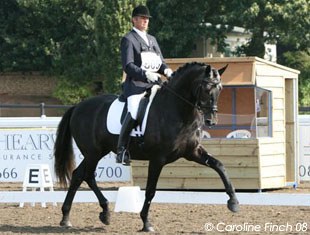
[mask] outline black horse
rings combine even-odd
[[[148,175],[144,204],[140,214],[143,224],[142,231],[154,231],[148,219],[149,208],[156,191],[156,187],[162,168],[166,165],[173,162],[182,157],[186,159],[212,168],[218,173],[224,184],[226,192],[230,198],[227,203],[229,209],[234,212],[238,212],[239,206],[234,189],[225,171],[223,164],[210,155],[200,143],[200,128],[204,125],[216,125],[217,102],[219,94],[222,88],[220,75],[225,71],[226,67],[219,70],[214,69],[209,65],[201,63],[188,63],[177,70],[169,82],[163,84],[161,88],[157,93],[149,110],[149,119],[142,142],[132,137],[129,149],[132,160],[149,160]],[[58,127],[54,151],[55,157],[55,171],[60,183],[66,185],[68,180],[71,180],[69,189],[62,207],[63,218],[60,223],[61,226],[71,226],[69,215],[75,193],[84,180],[95,193],[103,210],[98,217],[105,224],[109,224],[110,216],[108,205],[108,201],[103,195],[97,186],[94,174],[98,161],[111,151],[116,152],[118,136],[108,132],[106,122],[108,109],[117,96],[113,95],[103,95],[86,100],[71,108],[65,113]],[[84,157],[84,159],[74,171],[74,161],[72,147],[72,136]]]

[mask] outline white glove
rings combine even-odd
[[[152,72],[148,71],[146,71],[145,75],[146,75],[148,82],[151,83],[157,82],[160,77],[161,76],[157,73]]]
[[[170,68],[166,68],[164,71],[164,75],[168,78],[170,78],[173,72]]]

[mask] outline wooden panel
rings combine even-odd
[[[272,151],[267,155],[260,156],[260,166],[263,167],[270,166],[285,165],[285,156],[282,154],[274,154]]]
[[[284,177],[271,177],[267,178],[262,178],[261,181],[261,188],[266,189],[278,188],[285,187],[286,185],[286,178]]]
[[[256,76],[257,86],[259,87],[263,87],[267,89],[270,88],[283,88],[284,86],[284,80],[283,75],[282,77],[280,73],[277,77],[260,76]]]
[[[276,109],[281,109],[283,110],[285,106],[285,100],[282,98],[274,98],[273,101],[273,108]]]
[[[230,64],[226,71],[225,72],[222,77],[222,83],[225,85],[236,85],[236,84],[240,85],[253,84],[253,64],[247,63],[233,63],[235,64]]]
[[[226,156],[221,156],[219,157],[214,155],[214,157],[222,162],[225,166],[226,167],[257,167],[258,165],[258,160],[257,156],[249,155],[240,156],[236,157],[230,155]],[[182,158],[182,159],[177,160],[177,161],[167,165],[168,167],[172,165],[176,167],[195,167],[206,168],[206,166],[200,165],[194,162],[189,161]],[[134,161],[133,164],[136,167],[148,167],[148,161]]]
[[[203,144],[210,153],[224,164],[225,168],[235,187],[239,189],[258,189],[260,177],[258,155],[258,139],[252,139],[236,140],[228,139],[209,140],[203,141]],[[179,160],[164,167],[162,171],[158,185],[158,188],[193,189],[223,189],[223,184],[219,175],[212,169],[194,162],[190,162],[184,159],[179,159]],[[132,164],[132,171],[134,184],[145,187],[147,175],[148,162],[142,161],[134,161]]]
[[[259,76],[279,76],[280,74],[284,76],[286,78],[298,78],[299,71],[277,64],[263,60],[259,62],[259,58],[257,58],[256,61],[255,65],[256,67],[256,74]]]
[[[273,124],[273,130],[279,132],[279,131],[283,132],[285,131],[285,127],[284,120],[275,120]]]
[[[227,147],[222,146],[217,148],[212,147],[214,148],[208,147],[206,148],[208,152],[217,157],[224,155],[228,155],[232,157],[237,156],[250,156],[248,155],[257,156],[258,154],[258,147],[256,146],[244,145],[246,146],[239,146],[235,145],[237,146],[229,146],[231,147],[225,146]]]
[[[278,165],[274,166],[269,166],[261,167],[261,178],[264,178],[269,177],[267,178],[274,177],[285,177],[286,172],[285,167],[285,165]]]
[[[285,99],[285,97],[284,88],[280,88],[268,87],[269,88],[265,88],[271,90],[272,92],[272,97],[275,98],[280,98]]]
[[[284,143],[285,143],[286,139],[285,141],[285,130],[277,131],[274,130],[273,133],[273,135],[274,133],[273,138],[275,138],[279,140],[279,142]]]
[[[221,156],[218,158],[215,156],[218,159],[223,163],[225,167],[258,167],[258,157],[254,155],[239,155],[238,157],[234,157],[234,156],[229,155],[227,156]]]
[[[287,102],[285,102],[285,108],[286,114],[285,112],[286,126],[285,125],[286,133],[286,168],[287,166],[286,172],[287,176],[286,179],[291,182],[297,181],[296,180],[296,175],[297,167],[295,157],[296,156],[298,151],[296,147],[297,143],[298,134],[296,133],[295,132],[297,124],[296,122],[297,117],[296,116],[295,109],[297,109],[298,103],[299,102],[289,102],[296,99],[294,92],[294,81],[290,79],[290,80],[286,79],[285,82],[285,97]]]
[[[285,130],[279,131],[275,131],[274,129],[273,134],[273,138],[275,138],[280,139],[280,137],[283,141],[284,143],[285,139]]]
[[[222,83],[225,85],[247,85],[255,83],[253,70],[254,68],[254,64],[255,58],[248,57],[250,58],[238,59],[234,58],[198,58],[176,59],[165,59],[166,63],[174,70],[175,70],[186,63],[195,61],[209,64],[214,67],[218,69],[223,67],[229,64],[228,68],[226,70],[222,76]]]
[[[217,172],[210,168],[206,166],[201,168],[199,165],[193,166],[186,166],[182,167],[178,166],[173,166],[175,165],[171,164],[164,167],[161,173],[161,178],[174,178],[172,179],[181,178],[218,178],[220,177]],[[226,171],[230,177],[237,178],[259,178],[258,167],[226,167]],[[135,167],[134,171],[134,177],[141,177],[146,178],[148,173],[146,167]]]
[[[224,186],[223,183],[220,178],[206,179],[208,178],[180,178],[176,179],[166,178],[160,178],[157,185],[159,190],[160,189],[199,189],[206,190],[215,189],[224,190]],[[241,180],[239,179],[231,178],[231,181],[233,185],[236,189],[260,189],[260,183],[258,179],[246,179],[246,178]],[[146,186],[146,182],[145,178],[136,178],[134,184],[134,185],[139,186],[144,190]]]
[[[272,138],[262,138],[264,139],[244,141],[220,139],[204,141],[205,147],[211,152],[217,153],[216,158],[222,161],[233,184],[236,189],[255,189],[281,187],[283,186],[283,179],[285,179],[284,144],[279,140],[275,140]],[[218,174],[212,169],[193,162],[189,162],[183,159],[181,159],[176,162],[165,166],[158,183],[158,189],[223,189],[223,184]],[[134,184],[144,188],[146,183],[148,162],[140,161],[134,161],[132,169]],[[270,185],[266,180],[262,185],[261,180],[265,178],[270,179]],[[254,144],[259,142],[260,148]],[[264,155],[258,157],[259,152]],[[218,142],[218,146],[213,144]]]
[[[273,138],[268,137],[264,138],[259,138],[259,145],[260,147],[267,144],[268,145],[273,144],[284,143],[285,138],[284,140],[283,136],[278,137],[280,138],[271,137]],[[260,153],[260,155],[264,155],[262,154]]]
[[[229,139],[223,138],[225,139],[208,139],[203,141],[203,145],[212,147],[212,146],[217,148],[218,147],[226,145],[229,147],[233,146],[244,145],[251,145],[256,146],[259,142],[259,140],[257,139]]]
[[[267,155],[271,153],[272,152],[274,154],[283,154],[284,156],[285,152],[285,144],[283,143],[273,143],[269,144],[265,143],[267,144],[261,144],[260,147],[260,154],[263,155]]]
[[[283,109],[273,109],[273,113],[272,116],[273,114],[273,119],[276,120],[285,120],[285,110]]]

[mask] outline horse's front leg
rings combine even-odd
[[[239,204],[238,200],[236,196],[235,190],[230,180],[223,164],[218,160],[213,157],[207,152],[203,146],[199,145],[195,150],[192,155],[190,155],[185,159],[192,161],[194,161],[202,165],[205,165],[213,169],[218,173],[222,180],[224,184],[226,192],[229,196],[230,198],[227,203],[228,208],[233,212],[238,212],[239,210]]]
[[[150,160],[148,168],[148,176],[146,188],[145,193],[145,199],[142,210],[141,209],[140,216],[143,222],[143,226],[142,231],[145,232],[154,232],[154,229],[149,221],[148,216],[149,210],[151,203],[151,202],[155,195],[156,191],[156,186],[163,166],[164,165],[157,162],[151,162]]]

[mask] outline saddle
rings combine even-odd
[[[136,128],[133,129],[130,135],[134,137],[139,137],[143,136],[146,128],[147,120],[150,107],[155,96],[157,92],[160,87],[159,85],[155,85],[151,88],[146,91],[144,96],[141,100],[138,107],[137,124]],[[121,124],[127,112],[127,104],[126,99],[122,96],[121,96],[113,102],[110,107],[108,111],[107,120],[107,128],[110,133],[118,135],[120,132],[122,124]]]

